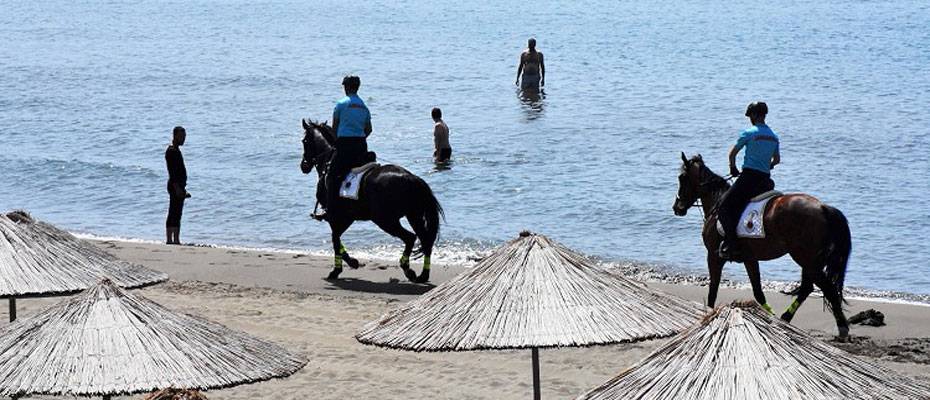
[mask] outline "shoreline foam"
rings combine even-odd
[[[708,283],[708,276],[686,272],[683,268],[668,264],[642,262],[633,260],[613,261],[590,257],[596,263],[623,274],[628,277],[645,282],[706,287]],[[922,306],[930,306],[930,294],[922,294],[847,286],[844,290],[845,298],[849,300],[864,300],[892,304],[900,304]],[[467,268],[477,263],[489,250],[455,248],[450,252],[448,246],[437,248],[433,259],[436,264],[461,266]],[[330,257],[330,251],[323,249],[283,248],[239,245],[200,243],[185,244],[191,246],[254,252],[269,252],[294,255],[299,254],[321,257]],[[374,251],[370,249],[357,249],[352,251],[353,257],[387,263],[395,261],[386,255],[397,253],[401,250],[390,246],[376,246]],[[83,232],[72,232],[76,237],[97,241],[115,241],[159,245],[164,244],[156,240],[99,235]],[[785,293],[795,288],[798,282],[774,280],[762,280],[764,290]],[[750,285],[748,281],[723,278],[720,287],[741,290],[750,290]],[[821,297],[819,289],[815,289],[812,296]]]

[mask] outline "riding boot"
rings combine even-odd
[[[721,259],[729,261],[738,262],[742,261],[742,259],[737,239],[736,227],[724,225],[724,232],[723,239],[720,244],[718,250],[718,255]]]
[[[321,221],[328,221],[329,216],[333,215],[338,201],[338,196],[339,184],[341,180],[334,165],[331,165],[325,176],[324,193],[323,197],[324,201],[320,203],[323,208],[322,213],[310,215],[315,219]]]
[[[328,197],[326,188],[326,184],[325,180],[319,183],[316,187],[316,197],[317,201],[311,214],[311,217],[319,221],[324,221],[326,217],[326,211],[328,208]],[[319,207],[323,209],[318,212]]]
[[[718,252],[718,256],[722,259],[729,261],[738,262],[742,262],[743,258],[737,240],[724,238],[719,247]]]

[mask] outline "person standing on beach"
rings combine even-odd
[[[180,223],[185,199],[192,196],[186,191],[187,173],[180,147],[184,144],[186,137],[186,130],[180,126],[174,127],[172,141],[165,151],[165,157],[169,178],[167,184],[167,190],[169,194],[169,206],[166,221],[166,230],[167,244],[180,244],[179,234],[180,230]]]
[[[531,37],[528,41],[528,48],[521,53],[517,74],[517,79],[515,84],[521,87],[521,90],[539,91],[541,87],[545,86],[545,70],[543,53],[536,50],[536,39]]]
[[[351,169],[363,163],[367,156],[367,138],[372,131],[371,116],[369,110],[364,102],[357,94],[360,87],[360,77],[352,75],[344,77],[342,83],[346,96],[339,100],[336,104],[333,115],[333,128],[336,133],[335,154],[327,174],[327,196],[326,213],[315,218],[324,219],[336,209],[339,194],[339,185]]]
[[[452,150],[449,141],[449,129],[445,122],[442,119],[442,113],[441,109],[437,107],[432,109],[432,118],[435,124],[434,127],[434,144],[435,148],[434,153],[434,160],[438,163],[444,163],[450,161]]]
[[[737,244],[737,225],[744,209],[752,197],[773,189],[774,185],[770,177],[770,170],[780,163],[779,136],[764,123],[768,110],[765,102],[753,102],[747,108],[745,114],[753,126],[741,133],[739,138],[728,154],[730,175],[738,178],[723,196],[720,201],[718,216],[725,233],[724,237],[717,254],[725,260],[737,261],[742,259]],[[736,155],[745,147],[745,151],[742,174],[736,167]]]

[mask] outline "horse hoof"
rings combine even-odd
[[[787,323],[790,323],[792,320],[794,315],[790,313],[786,312],[781,315],[781,320]]]
[[[404,273],[407,279],[411,282],[417,282],[418,277],[417,276],[417,275],[412,269],[408,268],[403,268]]]
[[[344,260],[346,261],[346,262],[350,268],[354,269],[358,269],[361,265],[358,260],[350,257]]]
[[[838,327],[839,336],[838,336],[837,340],[841,342],[847,342],[849,339],[849,328],[844,326],[840,326],[842,327]]]
[[[327,277],[326,280],[337,280],[342,271],[342,269],[333,269]]]
[[[430,275],[430,271],[428,270],[423,270],[416,280],[416,283],[427,283],[429,280]]]

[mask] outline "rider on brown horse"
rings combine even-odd
[[[720,202],[718,215],[725,234],[718,252],[721,258],[732,261],[742,261],[742,255],[737,245],[737,225],[744,208],[752,197],[773,189],[774,184],[770,177],[770,171],[780,160],[778,135],[765,124],[765,117],[768,110],[765,102],[753,102],[747,108],[745,115],[749,117],[753,126],[742,132],[737,142],[729,151],[729,166],[731,176],[738,177],[734,184],[725,194]],[[745,147],[745,151],[742,174],[736,167],[736,155]]]
[[[327,173],[326,186],[326,204],[322,204],[327,210],[326,214],[314,216],[319,219],[326,219],[328,214],[334,213],[337,209],[340,183],[352,168],[359,166],[365,162],[368,152],[366,139],[372,131],[370,112],[364,102],[357,94],[360,87],[360,78],[350,74],[344,78],[342,82],[346,96],[337,102],[333,114],[333,129],[336,133],[335,152]]]

